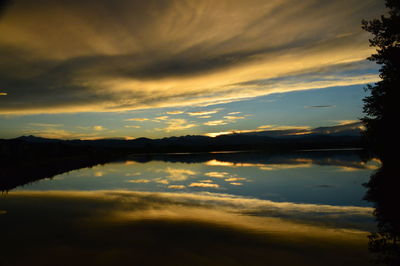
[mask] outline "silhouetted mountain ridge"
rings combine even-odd
[[[252,132],[226,134],[213,137],[198,135],[175,136],[158,139],[152,139],[143,137],[131,140],[119,139],[75,140],[68,140],[50,139],[33,136],[23,136],[13,140],[27,143],[48,144],[56,144],[72,146],[99,147],[106,148],[127,149],[131,152],[153,152],[176,151],[207,151],[225,149],[229,150],[236,149],[264,149],[268,150],[281,149],[331,148],[356,147],[360,147],[361,143],[361,136],[360,123],[349,124],[330,127],[319,127],[306,132],[305,130],[271,130]]]

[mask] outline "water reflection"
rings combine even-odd
[[[14,189],[0,199],[0,228],[6,228],[2,234],[0,265],[326,265],[368,265],[371,261],[367,250],[369,232],[374,231],[372,203],[362,200],[366,189],[361,185],[367,182],[372,171],[380,166],[379,160],[362,161],[356,151],[314,151],[283,154],[270,154],[249,152],[180,154],[136,155],[109,163],[71,171],[27,185]],[[383,195],[391,181],[384,184],[372,178],[369,184],[368,200],[376,203],[376,214],[380,223],[380,230],[369,238],[371,250],[380,251],[388,249],[386,242],[397,248],[398,228],[391,222],[396,214],[382,203],[396,198]],[[37,180],[40,176],[41,171],[29,173]],[[397,230],[394,238],[389,238],[393,230]],[[26,168],[23,172],[28,174],[30,168]]]
[[[369,248],[371,252],[377,255],[375,261],[387,265],[400,265],[400,214],[398,204],[400,201],[400,195],[398,192],[398,175],[396,174],[398,169],[392,157],[391,159],[382,160],[382,167],[372,175],[368,183],[365,185],[368,189],[365,198],[367,200],[374,203],[375,208],[374,213],[377,223],[377,230],[374,230],[369,236]]]
[[[349,206],[369,206],[368,202],[362,200],[365,190],[361,185],[368,181],[368,177],[371,171],[380,165],[375,161],[363,162],[355,152],[341,151],[343,152],[310,152],[283,154],[247,153],[183,154],[132,156],[123,160],[111,163],[78,170],[59,175],[50,180],[44,180],[18,189],[25,190],[108,190],[112,189],[121,190],[164,192],[180,191],[186,193],[203,191],[228,194],[284,202],[310,203]]]
[[[348,221],[366,218],[371,213],[370,208],[360,207],[348,207],[284,203],[277,203],[254,199],[248,199],[227,195],[135,192],[123,191],[63,191],[29,192],[11,192],[0,208],[5,211],[1,216],[1,226],[8,229],[3,233],[1,247],[5,255],[1,257],[5,265],[49,265],[129,265],[262,265],[266,263],[274,265],[365,265],[369,262],[365,247],[367,231],[356,223],[352,224]]]

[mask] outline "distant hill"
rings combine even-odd
[[[289,150],[319,148],[335,148],[358,147],[362,146],[361,139],[361,133],[360,129],[361,123],[348,124],[330,127],[319,127],[306,132],[299,130],[271,130],[241,133],[234,133],[212,137],[196,135],[191,135],[176,137],[171,137],[158,139],[140,138],[131,140],[117,139],[77,140],[68,140],[50,139],[33,136],[24,136],[10,140],[1,140],[0,144],[12,141],[15,144],[20,142],[24,143],[41,144],[45,145],[45,150],[52,146],[57,146],[59,150],[85,150],[81,147],[91,147],[112,149],[115,151],[126,153],[166,152],[199,151],[226,150],[255,150],[260,149],[272,151],[277,150]],[[8,148],[8,152],[14,153],[13,148]],[[107,153],[107,151],[101,149],[101,153]],[[5,148],[3,146],[3,156]],[[8,145],[12,147],[12,143]]]

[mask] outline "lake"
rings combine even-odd
[[[372,204],[362,199],[367,191],[363,185],[380,165],[378,160],[362,161],[357,150],[315,150],[276,154],[270,154],[258,152],[230,152],[133,155],[106,164],[75,170],[19,187],[3,194],[0,200],[0,225],[3,229],[0,265],[347,265],[371,265],[371,256],[368,252],[368,236],[375,227]]]

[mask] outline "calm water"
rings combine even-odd
[[[5,194],[0,200],[0,225],[4,229],[0,265],[368,265],[370,258],[367,248],[367,236],[374,227],[371,205],[362,199],[366,192],[362,184],[368,181],[372,172],[380,166],[376,159],[364,163],[354,151],[309,151],[286,154],[272,155],[257,153],[225,153],[131,156],[123,160],[88,168],[76,170],[20,187]]]

